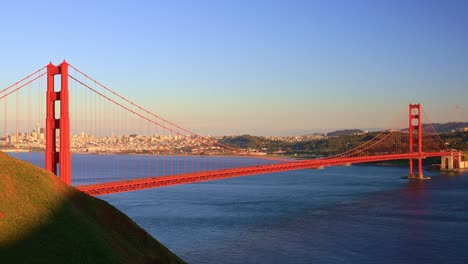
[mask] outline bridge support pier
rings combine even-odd
[[[69,108],[68,74],[68,63],[64,60],[60,65],[56,66],[51,63],[47,66],[47,94],[46,105],[47,109],[46,124],[46,146],[45,169],[59,176],[60,180],[71,186],[71,170],[70,147],[70,131]],[[55,91],[54,75],[61,75],[60,91]],[[59,102],[60,114],[56,113],[56,102]],[[59,146],[57,148],[57,142],[59,142]]]
[[[425,180],[432,179],[429,177],[424,177],[422,167],[423,169],[423,165],[422,162],[423,158],[418,158],[418,173],[416,174],[414,174],[414,168],[413,161],[415,160],[411,159],[409,161],[409,168],[410,166],[409,174],[407,177],[403,177],[411,180]]]

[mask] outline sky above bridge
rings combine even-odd
[[[243,1],[83,1],[3,1],[0,5],[0,20],[2,39],[0,54],[0,90],[51,61],[58,64],[64,59],[128,98],[181,125],[203,134],[221,135],[225,134],[290,135],[333,130],[339,128],[385,128],[394,118],[407,111],[408,102],[421,102],[433,122],[468,121],[468,1],[344,1]]]

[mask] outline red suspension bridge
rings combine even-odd
[[[17,152],[45,152],[44,168],[54,173],[64,182],[92,195],[106,194],[181,184],[276,172],[390,160],[409,160],[409,179],[427,179],[423,176],[422,163],[423,158],[455,155],[445,145],[433,127],[431,131],[423,130],[422,121],[425,114],[420,104],[411,104],[403,120],[395,120],[391,127],[374,136],[370,136],[368,141],[345,152],[329,157],[306,160],[296,160],[262,156],[222,144],[215,138],[202,136],[157,115],[133,102],[64,61],[56,66],[51,63],[0,91],[0,108],[3,103],[3,135],[0,139],[2,149]],[[133,155],[115,155],[115,153],[144,154],[137,158]],[[92,159],[83,159],[83,155],[94,155]]]

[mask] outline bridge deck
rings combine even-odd
[[[91,195],[100,195],[161,187],[174,185],[200,182],[246,176],[284,171],[317,168],[329,166],[340,166],[350,164],[354,164],[381,161],[411,159],[416,159],[420,157],[417,152],[412,154],[392,154],[372,156],[352,157],[323,159],[305,160],[294,161],[287,163],[246,167],[240,168],[191,173],[172,176],[149,177],[147,178],[113,182],[76,186],[76,188]],[[422,158],[443,156],[449,154],[446,152],[433,152],[429,153],[423,153]]]

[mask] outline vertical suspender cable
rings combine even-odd
[[[18,158],[18,154],[19,140],[19,90],[15,92],[16,96],[16,126],[15,147],[15,158]]]
[[[28,133],[27,137],[28,143],[28,156],[29,162],[32,162],[32,158],[31,153],[32,149],[31,148],[32,144],[31,142],[33,139],[31,129],[31,90],[31,83],[28,88],[28,127]]]
[[[5,145],[9,144],[8,143],[8,129],[7,131],[8,124],[8,120],[7,122],[8,117],[7,113],[8,107],[7,108],[8,97],[4,97],[6,98],[3,98],[4,102],[4,129],[5,141]]]

